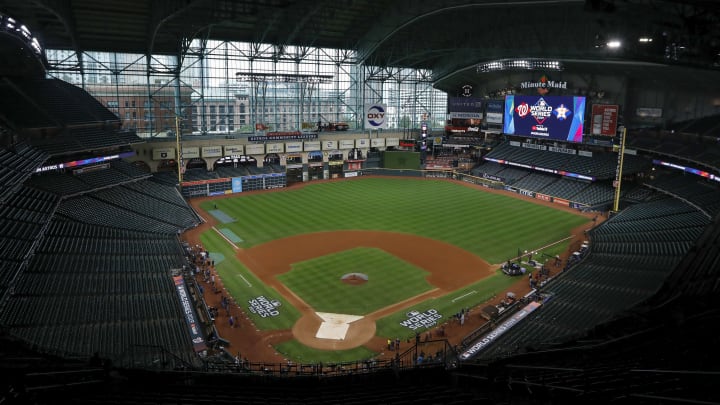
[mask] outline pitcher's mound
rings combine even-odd
[[[368,275],[361,273],[346,273],[341,278],[342,282],[352,285],[360,285],[366,283],[369,279]]]

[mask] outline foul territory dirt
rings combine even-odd
[[[431,297],[438,297],[491,275],[499,264],[490,264],[470,253],[447,243],[418,236],[388,232],[356,231],[339,231],[308,234],[279,239],[250,248],[237,250],[237,258],[265,283],[273,287],[301,312],[302,316],[291,329],[279,331],[258,331],[240,305],[232,305],[229,314],[222,310],[215,322],[220,335],[230,342],[229,351],[253,362],[283,362],[287,360],[272,347],[277,344],[294,338],[310,347],[331,350],[349,349],[363,345],[384,357],[395,353],[385,353],[388,337],[376,337],[375,321],[391,313],[408,308]],[[350,249],[358,246],[379,248],[429,272],[428,281],[435,289],[376,311],[351,324],[344,340],[315,339],[321,320],[305,302],[279,282],[276,276],[289,271],[293,263]],[[504,291],[489,301],[472,308],[463,325],[455,321],[448,321],[441,325],[445,337],[454,345],[476,328],[487,321],[480,316],[480,309],[485,305],[498,303],[506,297]],[[570,248],[560,256],[564,264],[571,252],[578,249],[585,237],[584,233],[592,226],[599,224],[606,216],[586,212],[587,223],[571,231]],[[190,200],[193,206],[207,222],[183,234],[183,239],[194,245],[200,243],[199,235],[215,225],[216,220],[198,207],[205,200],[219,197],[208,197]],[[577,213],[574,209],[526,197],[502,190],[493,190],[463,182],[456,182],[465,186],[478,189],[482,192],[499,193],[525,199],[531,202]],[[508,290],[520,297],[530,290],[527,278],[518,276],[518,282]],[[220,307],[220,294],[213,294],[209,285],[205,287],[205,298],[208,305]],[[221,281],[216,275],[216,286],[227,296]],[[230,314],[236,319],[234,327],[230,327],[228,320]],[[551,275],[558,272],[562,267],[550,267]]]

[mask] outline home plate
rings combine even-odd
[[[321,339],[344,340],[345,337],[351,323],[363,318],[363,316],[315,312],[323,321],[318,329],[315,337]]]

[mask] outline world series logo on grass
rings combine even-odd
[[[401,325],[413,330],[423,327],[428,328],[435,325],[438,320],[442,318],[442,314],[441,316],[436,309],[430,309],[424,312],[414,311],[408,312],[406,315],[408,319],[400,322]]]
[[[249,305],[249,310],[263,318],[270,317],[278,316],[280,312],[276,309],[281,306],[281,302],[277,300],[273,299],[271,300],[263,296],[259,296],[255,298],[248,301]]]

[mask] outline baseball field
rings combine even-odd
[[[406,339],[430,329],[461,311],[486,301],[518,281],[499,272],[500,264],[517,256],[518,252],[537,251],[537,258],[550,257],[567,249],[570,231],[588,222],[588,217],[500,193],[492,193],[447,180],[381,178],[369,177],[350,180],[313,183],[285,190],[253,193],[206,200],[199,204],[212,225],[200,235],[201,243],[215,261],[215,267],[223,286],[257,331],[264,332],[274,350],[295,361],[344,361],[373,356],[378,349],[368,342],[394,338]]]

